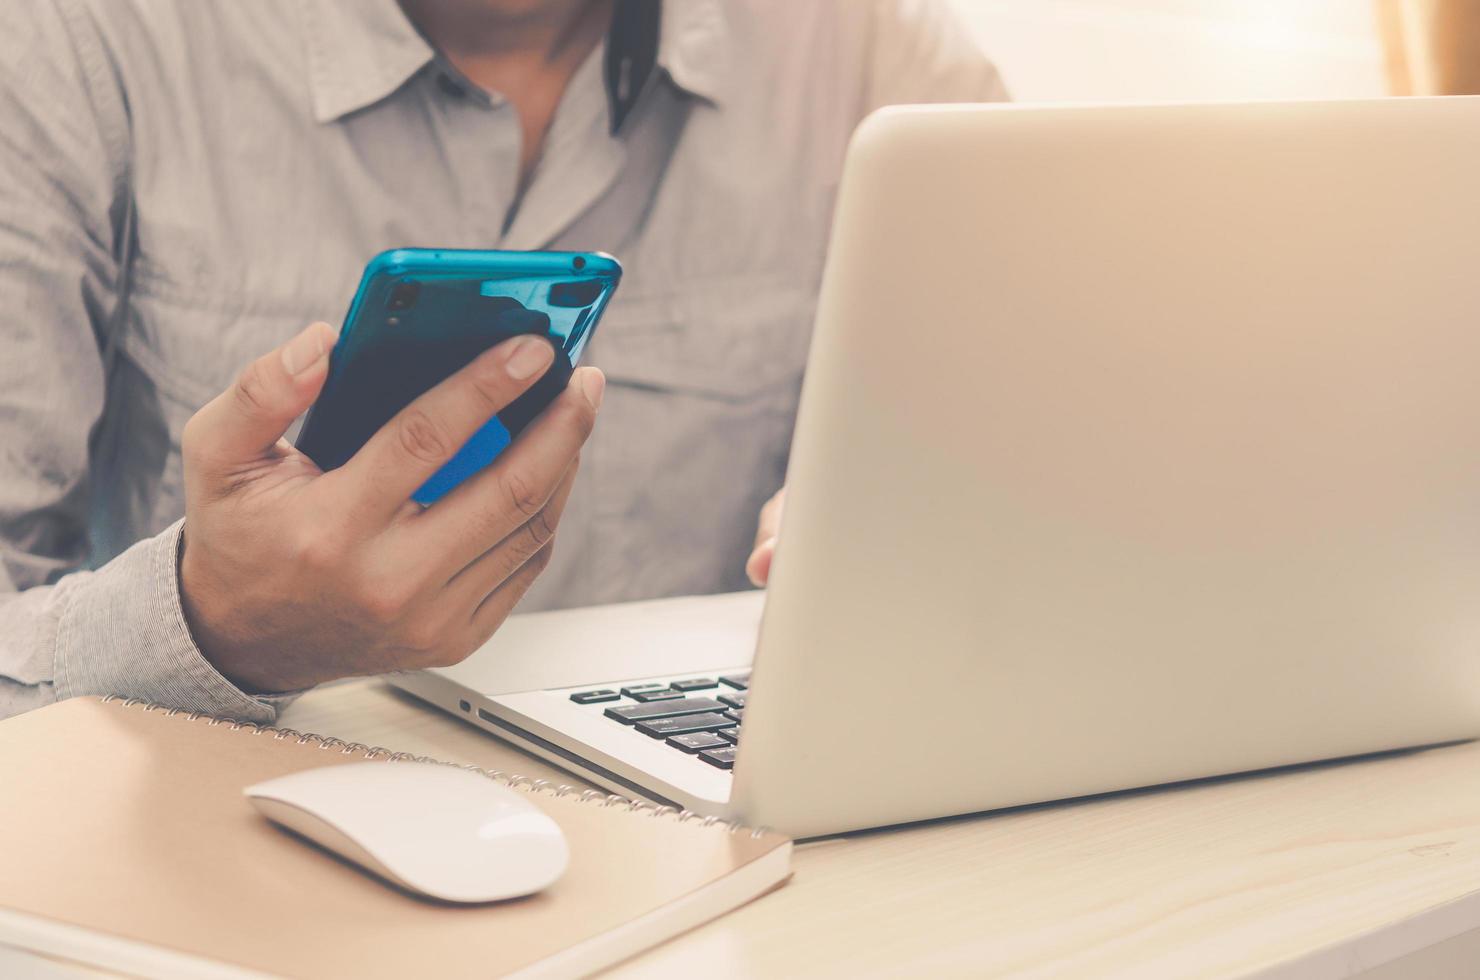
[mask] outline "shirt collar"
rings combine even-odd
[[[309,81],[314,117],[321,123],[332,122],[387,98],[439,56],[407,18],[396,0],[313,0],[303,5]],[[639,93],[654,64],[683,92],[719,105],[723,78],[728,65],[721,0],[663,0],[655,60],[634,66],[638,77],[628,76],[632,99]],[[614,131],[631,102],[617,99],[615,73],[608,73],[608,95],[612,105]],[[652,43],[648,39],[646,49],[651,59]]]
[[[314,0],[303,5],[310,91],[315,119],[321,123],[331,122],[386,98],[435,58],[435,51],[413,26],[395,0]]]
[[[730,68],[729,31],[724,19],[723,0],[664,0],[662,28],[657,60],[676,86],[688,94],[696,96],[716,105],[722,104],[723,84]]]

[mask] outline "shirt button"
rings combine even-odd
[[[465,88],[458,82],[447,75],[443,74],[438,76],[438,86],[444,93],[450,97],[458,99],[464,98],[467,94]]]

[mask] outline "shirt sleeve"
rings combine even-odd
[[[900,104],[1006,101],[1010,96],[999,72],[947,0],[872,0],[872,14],[868,109]]]
[[[198,651],[185,624],[178,588],[179,525],[138,544],[99,569],[87,571],[89,500],[94,491],[88,480],[90,440],[105,407],[101,334],[115,302],[119,272],[116,235],[127,185],[128,115],[115,65],[88,15],[70,0],[38,0],[11,6],[0,45],[0,270],[0,517],[0,718],[79,694],[116,694],[250,720],[269,720],[286,698],[253,698],[230,684]]]

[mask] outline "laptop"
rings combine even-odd
[[[1480,98],[1110,107],[917,107],[883,110],[861,125],[847,157],[790,463],[788,501],[769,591],[518,616],[463,665],[395,678],[397,686],[610,790],[805,837],[1476,737],[1480,724]]]

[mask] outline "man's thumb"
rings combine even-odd
[[[317,397],[327,375],[329,354],[337,336],[330,325],[320,322],[312,324],[281,347],[249,363],[230,388],[201,409],[187,427],[186,438],[200,455],[225,462],[247,462],[258,458],[275,445],[295,419],[309,407]]]

